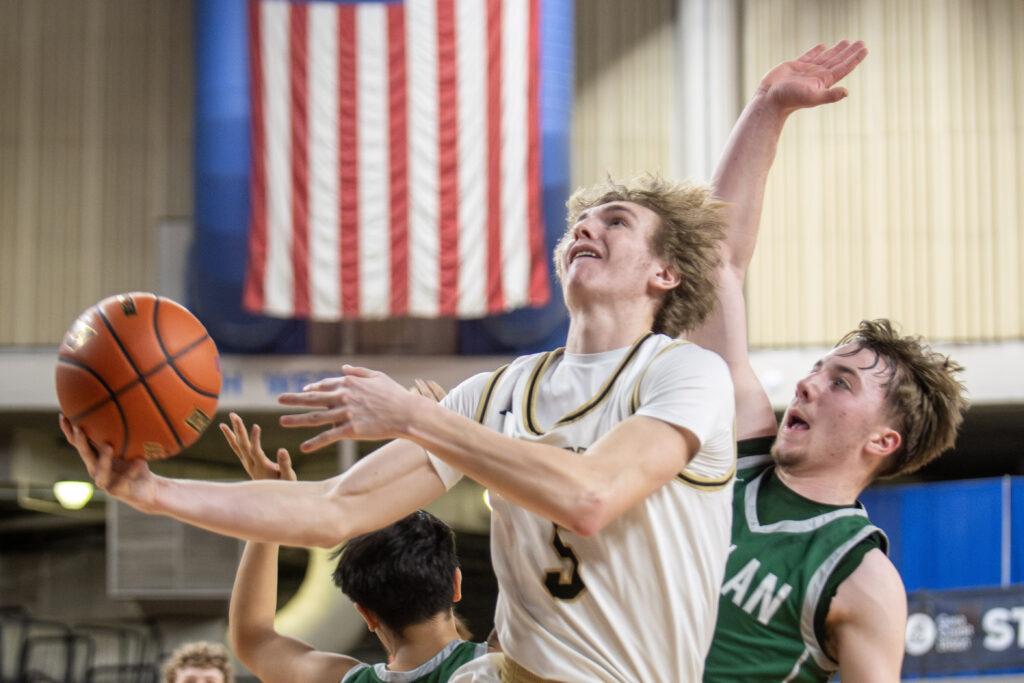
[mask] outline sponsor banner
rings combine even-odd
[[[903,678],[939,675],[1024,672],[1024,583],[1013,586],[935,591],[916,591],[908,595],[909,614],[906,636],[906,650],[903,667]]]

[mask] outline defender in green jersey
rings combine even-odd
[[[802,379],[779,427],[768,397],[749,363],[743,281],[755,246],[765,184],[784,122],[794,110],[842,100],[847,90],[833,86],[867,56],[863,44],[844,41],[829,49],[820,45],[768,72],[735,126],[713,180],[717,196],[728,203],[729,224],[718,281],[719,310],[689,339],[724,356],[735,384],[737,432],[741,447],[768,453],[767,443],[744,444],[741,440],[775,436],[770,455],[755,466],[743,459],[735,490],[732,548],[721,593],[718,621],[704,676],[704,682],[826,681],[838,669],[844,683],[896,683],[900,679],[907,608],[902,580],[885,554],[885,536],[871,525],[856,498],[874,479],[913,471],[952,446],[966,405],[956,363],[924,346],[918,338],[900,336],[887,320],[864,321]]]
[[[332,579],[351,600],[371,631],[375,632],[390,657],[390,662],[370,665],[345,655],[320,651],[301,641],[278,632],[274,627],[277,593],[277,544],[247,542],[233,587],[229,616],[229,629],[236,656],[264,683],[323,683],[333,681],[348,683],[443,683],[464,663],[487,653],[488,644],[464,641],[460,636],[452,605],[461,598],[461,574],[455,552],[453,532],[445,523],[421,509],[384,528],[349,540],[337,554],[339,559]],[[221,425],[222,432],[252,478],[295,480],[288,451],[279,448],[276,464],[267,458],[261,448],[259,426],[254,426],[250,434],[239,416],[231,414],[231,426]]]
[[[741,441],[734,504],[732,547],[722,588],[715,639],[706,663],[705,680],[810,682],[828,680],[836,664],[823,649],[827,639],[825,625],[829,604],[838,586],[853,573],[869,550],[887,550],[887,539],[881,530],[872,525],[863,507],[819,503],[799,495],[779,480],[768,454],[772,438]]]

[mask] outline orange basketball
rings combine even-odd
[[[70,421],[82,428],[93,444],[111,443],[116,456],[125,459],[161,459],[173,456],[196,441],[214,417],[221,385],[221,366],[216,346],[203,325],[184,307],[164,297],[138,292],[109,297],[83,312],[66,333],[59,350],[56,371],[56,389],[60,408]]]

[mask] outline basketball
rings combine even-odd
[[[56,370],[56,392],[61,411],[72,423],[83,429],[92,444],[111,443],[118,458],[157,460],[173,456],[196,441],[210,423],[215,412],[221,386],[221,367],[216,345],[201,322],[179,303],[150,293],[135,292],[108,297],[83,312],[67,331],[59,348]]]

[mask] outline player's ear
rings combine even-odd
[[[681,281],[681,277],[675,268],[663,262],[659,258],[658,263],[658,268],[652,277],[651,283],[654,288],[661,291],[668,291],[677,287]]]
[[[379,621],[374,613],[361,605],[357,603],[353,603],[357,611],[366,623],[369,631],[375,632],[379,626]]]
[[[874,455],[880,457],[886,457],[896,452],[902,443],[902,438],[899,432],[889,427],[883,427],[871,435],[867,447],[869,452]]]
[[[456,567],[454,574],[454,583],[453,602],[459,602],[462,597],[461,591],[462,579],[461,568]]]

